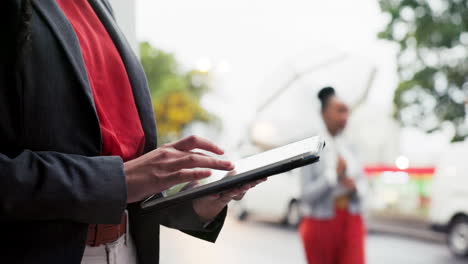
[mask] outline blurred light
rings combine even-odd
[[[403,185],[408,183],[409,179],[409,177],[408,173],[404,172],[391,172],[387,171],[382,174],[382,181],[386,184],[399,184]]]
[[[405,6],[400,12],[401,17],[405,20],[408,21],[413,21],[415,17],[415,13],[413,9],[407,6]]]
[[[223,60],[218,64],[217,68],[218,72],[223,73],[228,73],[230,70],[230,65],[228,61],[227,60]]]
[[[403,170],[408,169],[409,167],[409,159],[405,156],[400,156],[395,160],[395,164],[398,169]]]
[[[407,24],[403,22],[397,22],[394,24],[393,37],[397,40],[403,40],[403,39],[407,34],[409,30],[409,28]]]
[[[210,59],[205,57],[206,58],[201,58],[197,60],[196,65],[196,69],[201,72],[209,72],[212,68],[212,63]]]
[[[274,126],[269,122],[263,122],[261,121],[254,124],[252,132],[252,136],[253,140],[260,143],[269,145],[273,145],[277,142],[279,138],[276,130]]]

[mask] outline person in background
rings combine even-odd
[[[324,122],[324,128],[321,134],[324,138],[327,145],[323,151],[320,162],[312,166],[306,166],[301,170],[302,177],[301,210],[304,217],[298,229],[303,242],[308,264],[365,264],[364,242],[365,228],[361,214],[362,210],[361,205],[365,185],[363,181],[363,171],[357,159],[341,134],[345,128],[349,117],[349,108],[336,94],[332,87],[324,87],[318,94],[321,104],[321,115]]]

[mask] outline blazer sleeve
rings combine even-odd
[[[185,233],[211,242],[215,242],[224,224],[225,219],[227,214],[227,207],[223,209],[221,213],[212,221],[209,223],[205,223],[201,221],[199,217],[196,213],[193,208],[192,202],[188,202],[168,209],[161,212],[162,215],[161,224],[167,227],[174,228],[179,230]]]
[[[192,202],[188,202],[165,209],[150,212],[146,212],[140,209],[139,203],[134,203],[128,206],[130,214],[131,221],[140,228],[144,227],[148,230],[158,227],[154,225],[163,225],[170,228],[177,229],[187,234],[211,242],[215,242],[224,224],[227,213],[227,207],[223,209],[221,213],[212,221],[208,224],[201,221],[193,209]]]
[[[91,157],[47,151],[37,151],[24,150],[12,158],[0,152],[0,220],[48,220],[63,219],[86,223],[101,223],[116,224],[120,222],[122,214],[126,207],[127,195],[126,180],[123,171],[123,161],[119,156],[97,157]]]

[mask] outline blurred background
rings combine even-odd
[[[118,21],[144,66],[152,95],[161,144],[193,134],[210,139],[227,150],[226,158],[236,159],[317,134],[320,108],[316,94],[323,86],[333,86],[351,108],[352,112],[345,135],[358,151],[369,187],[366,202],[366,223],[368,230],[366,249],[368,263],[465,263],[468,250],[468,164],[465,160],[468,154],[468,123],[465,115],[468,90],[468,0],[411,0],[311,1],[301,0],[279,1],[255,0],[220,1],[209,0],[191,1],[112,0]],[[161,263],[306,263],[296,227],[302,216],[297,208],[300,185],[298,171],[292,171],[283,176],[276,176],[249,193],[242,202],[233,205],[225,227],[216,244],[205,243],[173,230],[162,229]]]

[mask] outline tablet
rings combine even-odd
[[[311,164],[318,161],[320,152],[325,145],[324,141],[318,136],[299,141],[242,159],[234,162],[235,169],[229,172],[216,170],[212,170],[212,176],[198,181],[180,184],[173,187],[160,194],[148,198],[140,204],[141,208],[150,211],[164,209],[183,202],[212,194],[220,193],[227,190],[238,187],[247,183],[274,175],[283,173],[299,167]]]

